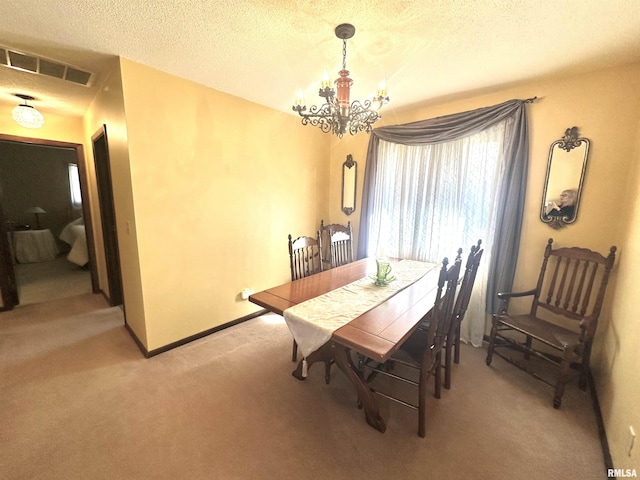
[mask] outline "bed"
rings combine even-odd
[[[71,246],[71,249],[67,256],[68,260],[80,266],[85,266],[88,262],[88,256],[86,235],[84,222],[82,216],[66,225],[59,236],[59,239]]]

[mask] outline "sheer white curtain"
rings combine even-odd
[[[484,246],[492,245],[497,220],[498,204],[506,200],[496,196],[504,173],[503,157],[506,122],[501,122],[481,132],[455,141],[425,146],[409,146],[380,140],[378,152],[378,168],[373,179],[372,205],[370,204],[367,254],[439,262],[446,256],[452,261],[459,247],[463,247],[463,263],[471,247],[481,238]],[[462,338],[480,347],[485,330],[485,304],[488,266],[491,262],[491,250],[486,247],[474,287],[472,298],[461,330]]]

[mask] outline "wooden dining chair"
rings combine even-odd
[[[318,273],[323,271],[322,258],[320,253],[321,239],[318,231],[316,238],[305,236],[301,236],[293,240],[290,234],[288,236],[289,245],[288,243],[290,261],[291,281]]]
[[[524,292],[497,293],[503,303],[500,312],[493,315],[486,364],[491,365],[494,353],[538,379],[554,387],[553,407],[559,409],[566,384],[579,376],[579,387],[585,390],[588,379],[590,356],[593,340],[602,306],[609,277],[615,258],[616,247],[612,246],[607,257],[588,249],[576,247],[553,249],[553,239],[549,239],[545,250],[541,268],[535,288]],[[520,314],[509,311],[509,300],[518,297],[532,297],[530,313]],[[553,366],[543,371],[535,366],[531,356]],[[518,351],[524,353],[524,362],[517,359],[507,352]]]
[[[334,268],[349,263],[353,262],[353,254],[352,231],[350,221],[345,226],[338,224],[333,224],[325,225],[321,219],[320,233],[323,246],[323,257],[325,262],[325,266],[329,268]]]
[[[290,264],[291,282],[323,271],[323,264],[321,252],[321,246],[320,231],[317,231],[316,238],[305,236],[301,236],[293,240],[291,234],[288,235],[288,245]],[[295,340],[293,341],[292,358],[293,363],[297,361],[297,344]]]
[[[445,373],[444,385],[446,389],[451,389],[452,363],[460,363],[460,329],[461,323],[464,319],[470,300],[478,268],[484,251],[481,247],[482,242],[479,238],[477,245],[472,245],[469,253],[465,267],[461,285],[458,291],[452,314],[451,329],[447,337],[445,351],[445,359],[444,363]],[[453,353],[453,362],[452,361],[452,351]]]
[[[442,371],[442,355],[452,320],[452,315],[462,262],[459,258],[448,269],[448,259],[444,257],[438,285],[439,294],[431,311],[427,314],[429,318],[427,330],[417,329],[389,360],[381,365],[377,365],[372,361],[365,361],[363,365],[363,375],[369,368],[371,372],[366,377],[370,385],[377,374],[408,385],[418,390],[417,403],[406,401],[397,394],[397,390],[388,385],[372,386],[372,391],[392,401],[404,406],[418,411],[418,433],[420,437],[425,437],[426,427],[426,400],[428,380],[433,376],[435,383],[435,398],[441,398]]]
[[[478,240],[478,245],[472,245],[467,261],[462,282],[458,290],[452,314],[451,325],[451,329],[446,338],[443,367],[445,371],[444,385],[449,390],[451,385],[452,365],[452,353],[455,349],[456,363],[459,363],[460,324],[467,309],[478,265],[482,252],[476,258],[474,254],[478,251],[482,240]],[[429,330],[430,317],[426,317],[420,324],[418,328],[421,330]],[[462,257],[463,249],[459,247],[455,260],[462,262]],[[437,297],[441,295],[442,286],[439,286]],[[477,260],[474,269],[473,259]]]

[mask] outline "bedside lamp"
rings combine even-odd
[[[48,212],[44,211],[41,207],[31,207],[26,210],[25,213],[33,214],[35,215],[35,219],[36,229],[39,230],[41,229],[40,225],[39,216],[40,214],[44,214]]]

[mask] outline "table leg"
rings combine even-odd
[[[305,380],[306,376],[304,370],[304,363],[306,360],[307,370],[315,363],[320,362],[325,362],[325,382],[329,385],[330,377],[330,368],[334,361],[333,350],[331,347],[331,342],[327,342],[327,343],[299,362],[296,368],[292,373],[294,377],[300,380]]]
[[[341,370],[355,387],[364,410],[367,423],[384,434],[386,430],[386,426],[383,419],[380,415],[379,410],[375,401],[374,394],[363,379],[361,373],[354,364],[349,353],[349,349],[340,345],[333,343],[332,346],[334,351],[333,355],[336,363]]]

